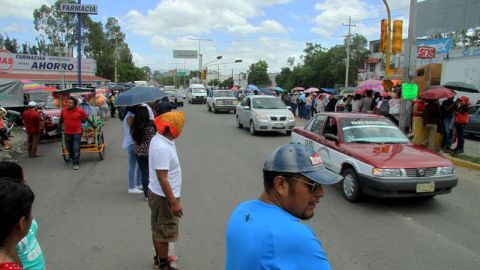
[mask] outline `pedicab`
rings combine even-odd
[[[83,96],[83,101],[77,105],[86,112],[90,119],[97,127],[93,128],[88,121],[82,121],[82,131],[80,149],[80,153],[98,153],[100,160],[103,160],[105,155],[105,143],[103,129],[103,122],[100,116],[100,108],[96,106],[95,98],[96,90],[95,88],[71,88],[69,89],[54,91],[54,96],[60,100],[59,105],[61,110],[66,104],[66,100],[68,96],[72,96],[76,97]],[[64,129],[63,124],[61,128],[62,140],[62,154],[65,162],[69,162],[69,154],[66,147]]]

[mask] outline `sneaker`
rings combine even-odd
[[[78,170],[79,169],[79,165],[74,165],[72,166],[73,170]]]
[[[143,190],[143,186],[142,185],[138,185],[134,187],[137,189],[140,190],[144,191]]]
[[[143,191],[135,188],[131,188],[133,189],[129,189],[128,192],[130,194],[143,194]]]

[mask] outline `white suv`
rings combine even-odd
[[[213,90],[215,91],[211,91],[207,97],[207,103],[208,111],[213,111],[213,113],[217,113],[219,111],[231,111],[236,112],[236,107],[238,103],[238,101],[230,90]]]

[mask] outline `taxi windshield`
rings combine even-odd
[[[257,109],[284,109],[288,108],[286,106],[280,99],[276,98],[254,98],[253,101],[253,107]]]
[[[343,141],[349,143],[409,143],[408,139],[394,124],[387,120],[379,119],[343,119],[341,122],[341,126],[343,138]]]
[[[197,89],[192,89],[192,93],[206,93],[206,90],[202,88],[195,88]]]

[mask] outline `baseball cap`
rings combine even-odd
[[[267,160],[265,161],[263,169],[265,171],[292,173],[297,173],[302,175],[315,182],[326,185],[334,184],[342,180],[341,176],[325,168],[322,160],[319,154],[312,149],[300,144],[287,144],[277,148]]]
[[[37,103],[33,101],[30,101],[28,104],[29,107],[33,107],[37,106]]]

